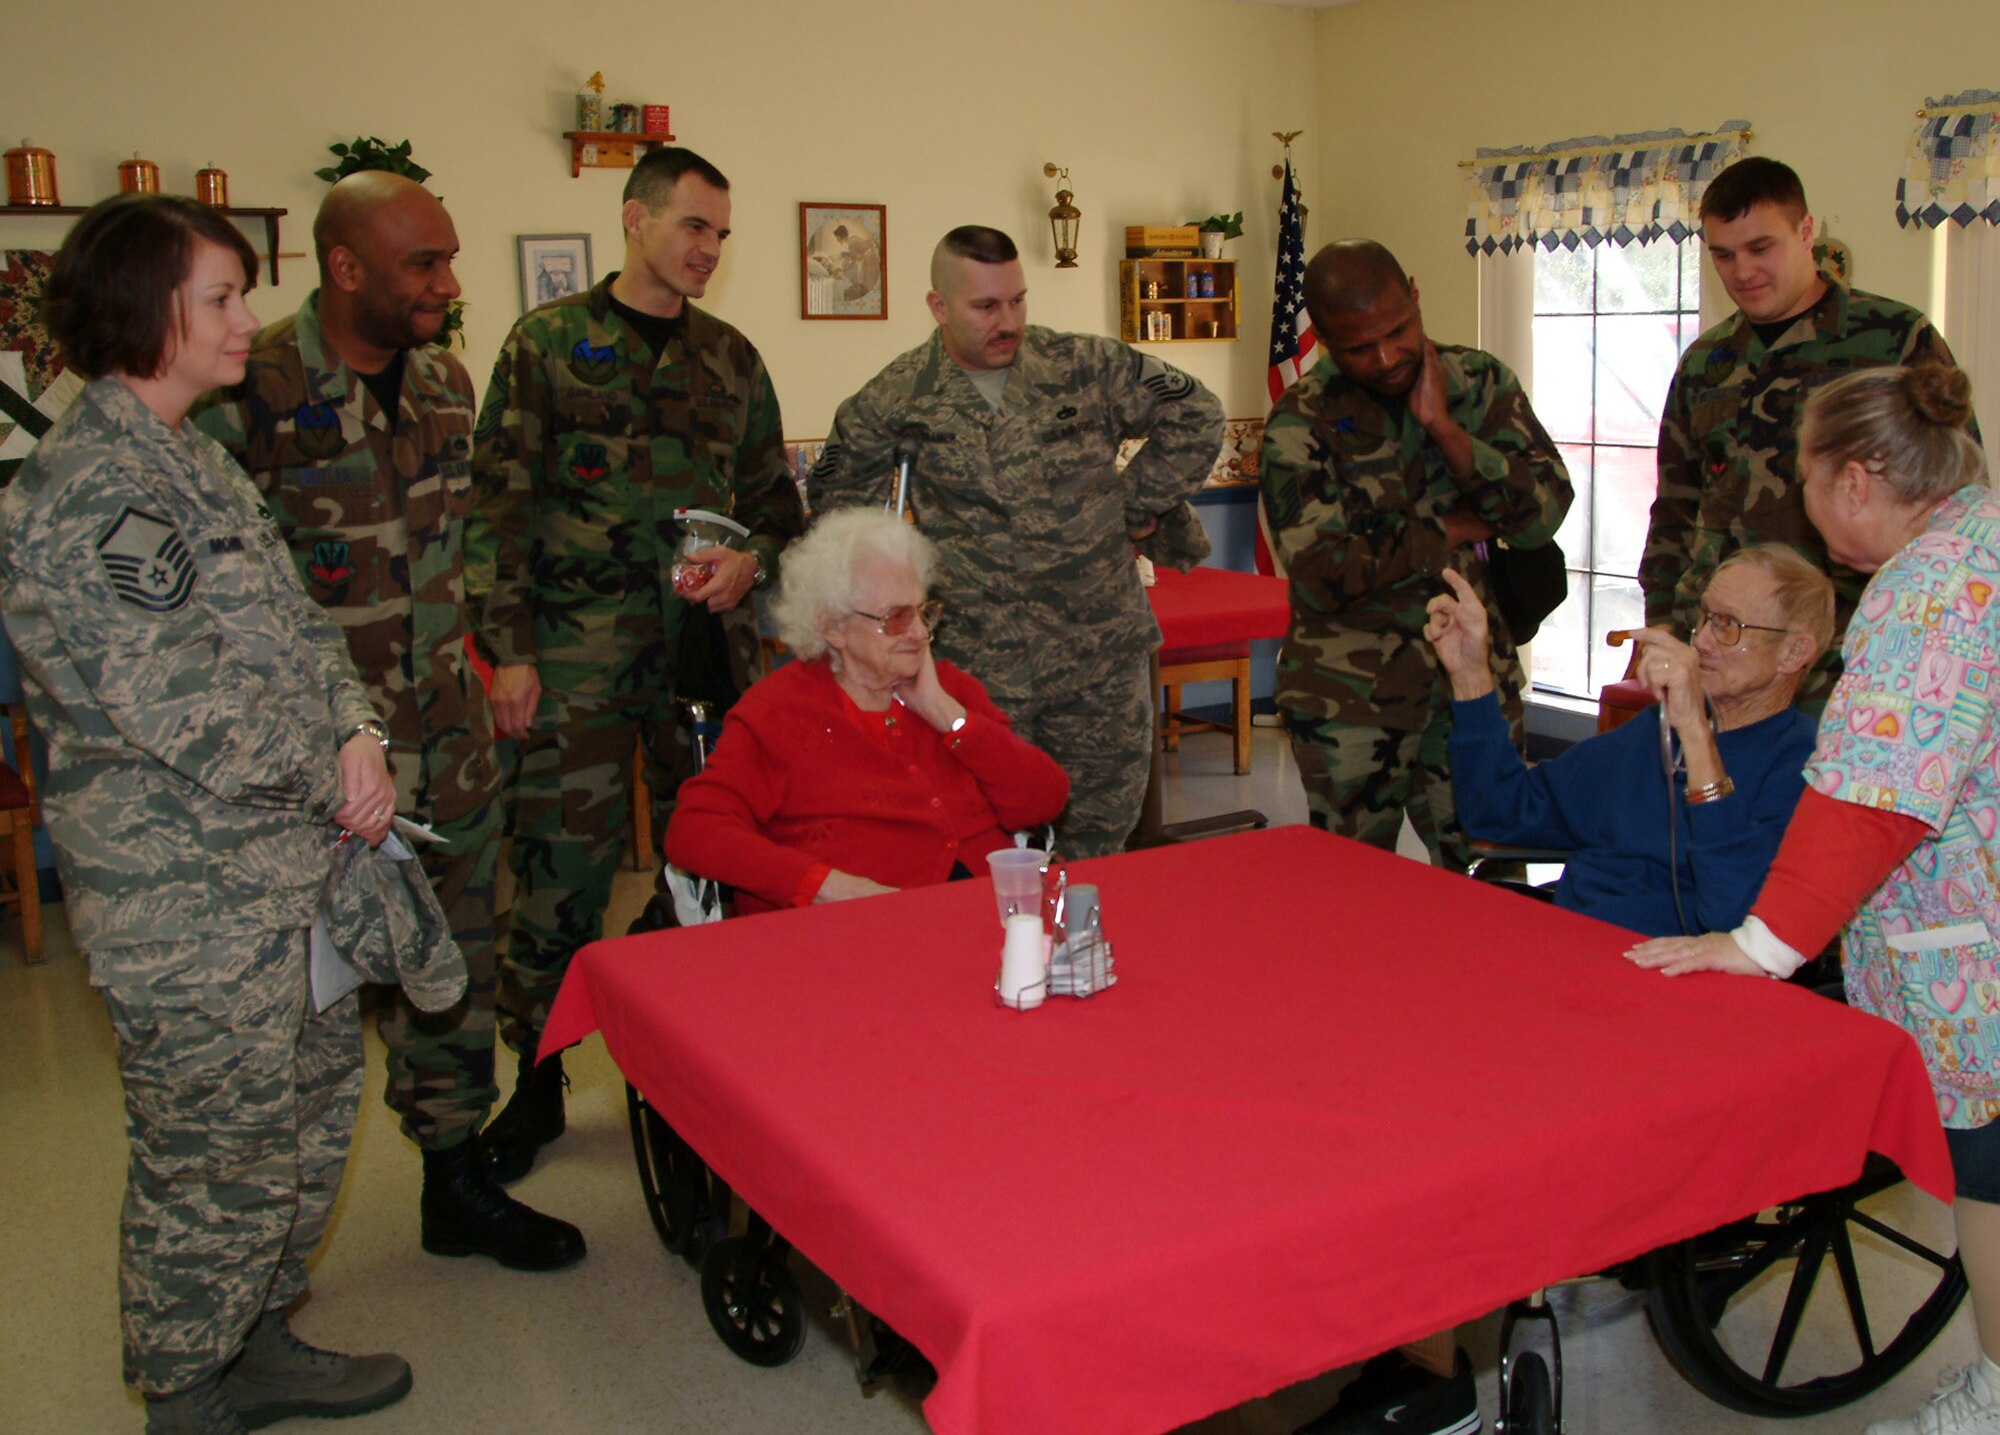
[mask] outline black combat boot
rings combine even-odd
[[[493,1179],[504,1185],[520,1179],[530,1172],[539,1149],[565,1131],[564,1089],[567,1085],[559,1053],[537,1067],[532,1053],[519,1056],[516,1086],[502,1111],[488,1123],[480,1139],[488,1170]]]
[[[423,1152],[424,1180],[421,1202],[422,1247],[428,1252],[447,1256],[486,1255],[511,1270],[546,1271],[567,1267],[582,1259],[587,1248],[577,1227],[536,1211],[509,1196],[494,1179],[482,1157],[480,1137],[476,1136],[449,1150]]]

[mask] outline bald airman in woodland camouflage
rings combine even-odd
[[[1328,354],[1281,398],[1265,425],[1260,482],[1266,511],[1289,576],[1293,617],[1279,663],[1277,702],[1286,718],[1314,824],[1393,851],[1406,810],[1435,862],[1463,868],[1472,857],[1455,812],[1447,763],[1451,716],[1448,681],[1423,635],[1428,601],[1443,590],[1439,574],[1447,565],[1465,575],[1490,614],[1496,678],[1517,743],[1521,742],[1523,673],[1477,546],[1497,538],[1526,549],[1551,541],[1573,497],[1566,470],[1514,375],[1494,357],[1476,349],[1434,344],[1425,337],[1417,289],[1388,250],[1369,240],[1330,243],[1311,260],[1305,279],[1307,307]]]
[[[458,237],[443,204],[419,184],[382,171],[345,177],[328,192],[314,226],[321,283],[297,311],[256,335],[242,385],[214,396],[195,421],[236,456],[269,501],[309,594],[337,620],[387,731],[399,812],[433,828],[441,842],[416,846],[467,962],[466,997],[444,1012],[423,1013],[398,989],[379,1021],[389,1063],[384,1097],[424,1156],[421,1243],[440,1255],[485,1254],[514,1269],[552,1270],[581,1260],[585,1244],[575,1228],[513,1201],[494,1181],[480,1153],[479,1131],[495,1098],[496,882],[503,812],[490,708],[464,646],[463,530],[470,500],[474,394],[462,364],[433,343],[460,288],[451,270]]]
[[[887,500],[898,441],[917,443],[909,507],[941,552],[934,592],[948,605],[935,650],[978,677],[1021,736],[1050,753],[1071,778],[1071,801],[1057,828],[1063,853],[1082,858],[1119,851],[1138,820],[1150,765],[1153,729],[1148,662],[1161,637],[1136,572],[1132,546],[1185,570],[1210,551],[1199,520],[1185,500],[1203,483],[1220,448],[1224,420],[1220,402],[1192,377],[1113,339],[1056,332],[1026,325],[1025,278],[1012,239],[997,230],[970,225],[948,232],[934,253],[929,305],[939,327],[929,342],[897,359],[840,407],[826,449],[808,481],[816,511]],[[1121,475],[1115,467],[1120,442],[1130,437],[1147,440]]]
[[[466,579],[480,645],[497,664],[491,696],[501,732],[526,735],[516,765],[511,863],[517,890],[500,996],[504,1038],[521,1056],[521,1080],[486,1138],[502,1180],[527,1172],[539,1147],[565,1129],[560,1056],[534,1066],[540,1033],[573,951],[600,936],[630,808],[634,746],[642,746],[656,832],[665,832],[679,761],[673,699],[719,622],[737,638],[728,676],[740,685],[748,676],[743,654],[756,640],[750,593],[776,580],[780,550],[803,529],[803,508],[785,456],[778,400],[760,354],[737,330],[688,302],[703,295],[731,227],[728,179],[685,148],[660,147],[638,162],[624,190],[625,265],[591,290],[538,308],[518,321],[501,348],[477,423]],[[693,555],[708,575],[677,592],[672,577],[680,506],[729,514],[751,534],[741,549],[714,547]]]
[[[1699,206],[1704,242],[1737,313],[1703,334],[1684,352],[1667,397],[1657,444],[1658,485],[1639,573],[1648,623],[1693,632],[1701,596],[1722,559],[1757,542],[1784,542],[1808,556],[1833,579],[1836,597],[1836,635],[1844,631],[1868,576],[1832,562],[1805,513],[1796,468],[1797,423],[1812,389],[1859,368],[1954,361],[1949,348],[1921,312],[1897,301],[1851,289],[1814,259],[1815,229],[1797,173],[1773,159],[1751,156],[1728,167],[1706,188]],[[1840,642],[1835,639],[1800,689],[1800,705],[1816,713],[1840,673]]]

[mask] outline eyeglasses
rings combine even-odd
[[[1717,614],[1703,607],[1700,611],[1700,626],[1712,627],[1723,646],[1733,646],[1740,641],[1745,631],[1760,631],[1786,634],[1792,630],[1785,628],[1745,623],[1733,617]]]
[[[927,634],[935,632],[941,620],[945,606],[941,600],[929,600],[919,606],[899,605],[882,614],[869,613],[863,610],[850,610],[853,616],[860,616],[875,621],[882,636],[896,637],[905,634],[914,623],[921,623]]]

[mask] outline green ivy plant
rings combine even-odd
[[[335,143],[328,146],[338,163],[315,170],[315,176],[331,184],[353,173],[365,171],[387,171],[423,184],[432,172],[415,163],[411,157],[412,146],[407,138],[393,145],[375,136],[358,136],[350,143]],[[432,341],[433,345],[445,349],[464,344],[464,319],[465,301],[455,299],[449,307],[439,332]]]

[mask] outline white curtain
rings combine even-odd
[[[1960,365],[1972,377],[1977,419],[1990,456],[1999,451],[1995,440],[2000,438],[2000,311],[2000,231],[1990,224],[1949,225],[1936,229],[1939,250],[1934,267],[1935,282],[1931,313]]]
[[[1499,358],[1513,370],[1532,399],[1533,393],[1533,328],[1535,285],[1535,250],[1523,246],[1510,252],[1496,252],[1478,259],[1478,346]]]

